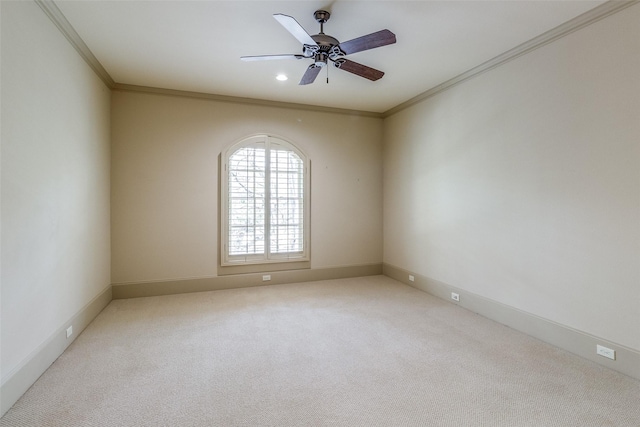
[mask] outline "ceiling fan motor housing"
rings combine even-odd
[[[337,46],[339,45],[339,41],[331,36],[322,33],[311,36],[313,40],[317,43],[317,46],[304,45],[303,50],[303,54],[309,57],[313,57],[317,66],[325,66],[328,58],[334,59],[343,54]]]

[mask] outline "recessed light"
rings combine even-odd
[[[276,76],[276,79],[280,81],[284,81],[288,80],[288,77],[287,76],[283,74],[280,74]]]

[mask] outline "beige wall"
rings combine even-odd
[[[2,97],[1,120],[1,225],[2,229],[1,278],[1,367],[3,384],[49,337],[110,285],[109,186],[110,91],[97,77],[37,5],[32,2],[3,2],[1,6],[1,83]]]
[[[385,119],[121,91],[109,92],[34,2],[2,2],[1,7],[2,150],[1,165],[1,369],[3,383],[58,330],[112,283],[215,277],[218,252],[217,209],[218,154],[229,144],[254,133],[273,133],[295,143],[312,161],[312,269],[385,262],[570,327],[640,351],[640,287],[640,86],[636,80],[640,72],[640,6],[636,5]]]
[[[384,125],[384,262],[639,351],[640,349],[640,83],[640,5],[636,5],[387,118]]]
[[[377,118],[262,106],[136,92],[114,91],[112,101],[112,280],[116,283],[208,277],[217,276],[218,240],[218,155],[229,145],[249,135],[263,132],[278,135],[298,146],[311,159],[311,268],[318,268],[378,263],[382,262],[382,120]]]

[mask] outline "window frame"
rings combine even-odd
[[[275,271],[279,269],[288,269],[309,268],[310,256],[310,160],[298,147],[281,137],[271,134],[257,134],[242,139],[234,143],[221,153],[220,182],[220,241],[219,274],[227,274],[238,272],[265,271]],[[243,147],[265,147],[265,213],[264,217],[265,237],[265,246],[262,254],[229,255],[230,218],[229,213],[229,162],[232,155]],[[294,153],[300,158],[303,164],[303,195],[302,200],[303,212],[302,219],[303,223],[302,227],[303,247],[301,252],[273,253],[270,248],[271,242],[269,238],[271,225],[270,213],[271,209],[271,176],[273,172],[270,163],[270,154],[274,144]],[[233,267],[238,267],[242,270],[234,270]],[[250,270],[242,269],[249,266]]]

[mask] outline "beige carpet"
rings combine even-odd
[[[429,426],[640,426],[640,382],[558,349],[381,275],[372,277],[113,301],[0,421],[1,426]]]

